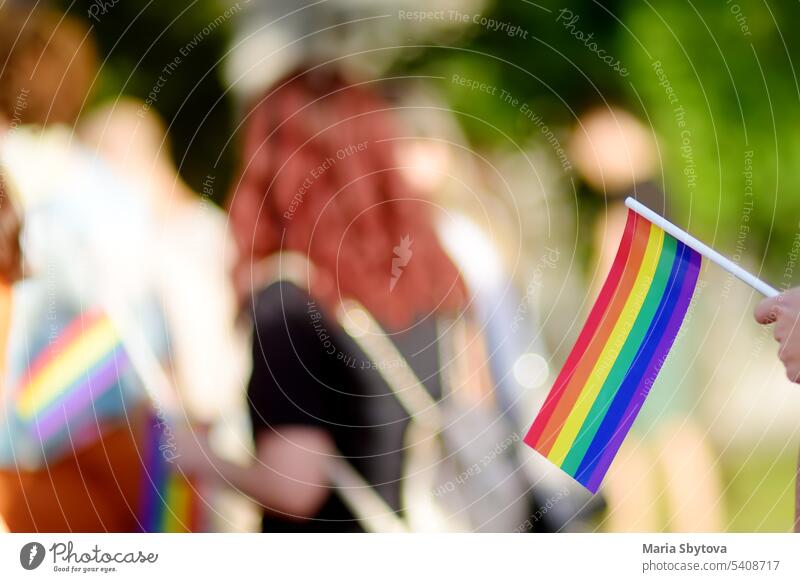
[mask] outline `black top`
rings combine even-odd
[[[408,416],[374,367],[410,365],[435,399],[441,396],[435,322],[430,319],[390,337],[406,361],[373,363],[353,341],[307,292],[290,283],[282,282],[267,287],[256,296],[254,305],[253,370],[248,389],[249,405],[254,434],[283,425],[305,425],[324,428],[331,434],[338,449],[396,512],[400,510],[400,481],[403,456],[403,438]],[[264,532],[343,532],[362,531],[358,523],[333,488],[331,495],[313,520],[292,521],[272,512],[265,512],[261,525]]]

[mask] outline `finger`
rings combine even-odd
[[[767,298],[761,301],[756,307],[754,311],[754,315],[757,322],[761,324],[769,324],[774,322],[777,318],[779,301],[780,301],[780,296],[771,298]]]
[[[786,367],[786,375],[788,379],[792,382],[796,383],[800,383],[800,366],[795,365],[791,365]]]
[[[775,325],[773,329],[773,337],[778,343],[783,344],[788,335],[787,332],[787,326],[784,320],[779,320]],[[782,344],[781,348],[782,350],[783,346]]]
[[[797,332],[800,319],[800,312],[796,312],[790,316],[792,317],[785,317],[782,319],[786,320],[786,327],[787,335],[792,335]]]
[[[778,358],[785,366],[789,366],[789,360],[791,355],[786,349],[786,345],[781,342],[778,349]]]

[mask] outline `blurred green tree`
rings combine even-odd
[[[685,224],[729,254],[747,253],[765,261],[771,282],[777,286],[800,282],[788,269],[784,272],[795,237],[800,233],[800,179],[796,164],[800,161],[800,90],[793,62],[800,62],[800,43],[790,31],[800,17],[799,3],[763,3],[752,0],[733,0],[725,2],[630,3],[626,7],[627,30],[621,31],[632,70],[631,101],[641,100],[641,112],[653,125],[662,142],[661,154],[667,183]]]
[[[218,61],[228,47],[230,24],[237,11],[236,4],[214,0],[192,0],[188,3],[153,0],[146,2],[125,2],[117,0],[60,0],[54,3],[90,25],[99,47],[103,64],[93,98],[98,101],[124,94],[146,100],[162,78],[162,84],[151,106],[162,115],[169,127],[173,156],[182,176],[197,191],[202,191],[202,185],[207,176],[213,175],[215,187],[213,197],[217,203],[224,199],[232,168],[232,152],[224,146],[231,134],[233,115],[231,99],[225,96]]]
[[[506,135],[516,140],[525,140],[540,129],[520,112],[520,107],[497,98],[502,89],[541,117],[552,128],[568,126],[585,107],[606,101],[614,102],[625,97],[625,78],[600,58],[596,51],[625,67],[618,45],[618,22],[613,13],[622,2],[613,0],[602,5],[589,0],[545,0],[534,2],[523,0],[499,0],[491,3],[482,16],[495,22],[510,25],[506,29],[473,24],[465,36],[452,45],[427,49],[400,63],[399,68],[452,78],[453,74],[485,82],[499,89],[495,94],[470,90],[448,81],[443,84],[446,97],[455,109],[476,116],[478,120],[462,117],[461,121],[470,138],[480,145],[508,147]],[[509,35],[512,26],[518,26],[520,31]],[[594,51],[586,46],[594,44]]]
[[[663,175],[675,220],[735,258],[748,254],[763,262],[774,285],[800,283],[786,267],[800,229],[800,176],[794,167],[800,158],[800,84],[793,64],[800,61],[800,43],[787,29],[800,18],[800,4],[737,0],[694,2],[675,0],[656,3],[638,0],[628,2],[503,0],[492,3],[483,16],[519,26],[528,34],[512,36],[477,24],[452,46],[439,46],[412,55],[398,68],[444,76],[443,90],[453,109],[470,114],[460,119],[470,139],[478,146],[511,147],[508,137],[522,142],[536,137],[539,128],[513,106],[494,95],[449,82],[453,74],[481,81],[507,92],[537,114],[556,133],[573,124],[576,116],[589,107],[617,103],[629,108],[654,129],[659,139]],[[627,70],[622,74],[597,56],[600,49]],[[587,211],[603,202],[583,195],[579,200]]]

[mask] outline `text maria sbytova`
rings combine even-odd
[[[643,544],[643,548],[642,552],[645,554],[687,554],[695,556],[702,554],[727,554],[727,546],[723,545],[705,545],[707,544],[694,545],[690,543],[682,543],[678,545],[672,544]]]

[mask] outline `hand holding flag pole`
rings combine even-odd
[[[776,297],[779,292],[635,200],[629,197],[625,202],[629,210],[627,224],[612,268],[577,340],[524,441],[592,492],[596,492],[659,374],[686,315],[694,293],[703,256],[768,297]]]

